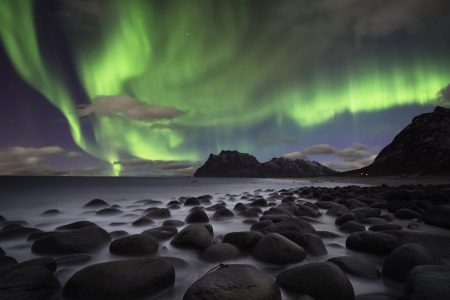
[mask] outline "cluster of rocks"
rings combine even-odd
[[[19,263],[0,247],[0,299],[47,299],[60,294],[69,299],[131,299],[155,296],[175,284],[177,269],[188,267],[188,263],[179,258],[161,256],[161,249],[166,240],[172,247],[196,252],[200,259],[214,267],[191,285],[185,292],[183,299],[281,299],[282,293],[300,299],[328,300],[332,299],[355,300],[355,292],[347,275],[369,280],[383,280],[404,286],[396,295],[384,294],[357,295],[356,299],[397,299],[401,294],[404,300],[429,299],[450,299],[450,267],[444,263],[450,258],[450,236],[447,231],[450,227],[450,186],[410,186],[396,187],[383,186],[373,187],[354,186],[330,188],[314,187],[259,191],[237,195],[230,195],[217,201],[210,195],[195,197],[181,197],[166,204],[153,200],[141,200],[127,207],[112,205],[101,199],[94,199],[83,207],[101,217],[124,215],[129,209],[137,215],[131,226],[141,228],[141,233],[131,235],[122,230],[109,232],[91,221],[79,221],[56,227],[53,231],[43,231],[22,221],[11,221],[1,217],[0,241],[15,239],[28,239],[33,253],[43,257]],[[54,273],[63,267],[89,264],[92,254],[106,247],[112,255],[122,259],[87,266],[74,273],[62,287]],[[248,226],[248,230],[215,235],[213,221],[233,219],[239,219]],[[277,267],[276,277],[248,264],[233,264],[233,259],[250,257],[263,264]],[[354,255],[330,257],[326,247],[341,246],[333,241],[344,238],[347,248],[360,254]],[[333,217],[339,233],[316,230],[314,224],[320,223],[324,214]],[[171,219],[173,211],[183,207],[189,210],[184,220]],[[45,217],[62,213],[55,209],[44,212]],[[428,225],[440,227],[437,231],[424,230]],[[314,257],[313,262],[303,263],[308,256]],[[151,228],[157,219],[161,226]],[[117,227],[127,222],[113,222]]]

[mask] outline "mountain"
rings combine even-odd
[[[361,174],[376,175],[450,175],[450,109],[437,106],[433,112],[420,115],[415,117],[410,124],[406,127],[396,136],[392,142],[381,151],[372,164],[365,168],[345,173],[351,175]]]
[[[194,172],[194,177],[244,177],[267,178],[285,178],[306,177],[337,174],[337,172],[326,167],[314,161],[302,160],[301,159],[293,160],[284,157],[274,158],[267,162],[261,163],[252,155],[235,151],[222,151],[217,155],[211,154],[206,162]]]

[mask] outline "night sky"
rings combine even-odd
[[[450,97],[450,0],[288,0],[280,1],[258,0],[50,0],[0,0],[0,175],[135,175],[144,176],[191,175],[197,166],[211,154],[224,150],[236,150],[253,154],[262,162],[276,156],[313,159],[340,171],[366,166],[414,116],[432,110],[437,104],[446,105]]]

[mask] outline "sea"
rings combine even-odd
[[[81,220],[88,220],[94,222],[109,232],[123,229],[130,234],[140,233],[144,230],[161,226],[163,220],[154,219],[155,223],[145,227],[135,227],[130,224],[142,215],[142,207],[136,206],[139,200],[151,199],[162,201],[157,207],[165,207],[168,202],[183,197],[206,195],[213,196],[212,205],[221,202],[226,202],[231,210],[240,197],[248,193],[266,196],[274,190],[314,186],[321,187],[331,187],[353,185],[368,186],[380,183],[376,181],[359,181],[326,179],[265,179],[243,178],[200,178],[182,177],[178,178],[116,177],[0,177],[0,214],[8,220],[24,221],[31,226],[46,231],[54,230],[58,226]],[[189,286],[203,275],[218,265],[200,260],[198,251],[173,248],[168,240],[160,243],[159,256],[168,256],[181,258],[188,263],[189,267],[176,269],[176,281],[174,287],[162,292],[152,299],[181,299]],[[308,256],[302,263],[286,266],[269,265],[255,260],[249,255],[225,263],[251,264],[274,277],[281,271],[296,265],[319,261],[325,261],[331,257],[347,255],[360,256],[366,259],[368,256],[345,248],[346,234],[339,232],[334,223],[335,218],[325,214],[312,224],[317,230],[325,230],[342,234],[341,238],[324,241],[329,254],[321,257]],[[394,294],[399,294],[399,286],[384,282],[381,278],[377,280],[366,280],[348,275],[353,285],[356,295],[368,293],[388,292]],[[82,265],[58,268],[56,274],[62,285],[78,270],[92,264],[125,258],[110,254],[107,246],[92,255],[92,260]],[[21,261],[39,257],[30,250],[32,242],[22,239],[0,241],[0,245],[8,254]],[[251,225],[243,223],[244,217],[236,216],[230,219],[210,222],[214,229],[215,240],[219,242],[225,233],[236,231],[248,231]],[[121,216],[97,216],[94,210],[84,209],[83,205],[95,198],[100,198],[112,205],[118,204],[124,212]],[[171,211],[171,219],[184,220],[192,207],[183,207]],[[57,209],[62,213],[52,216],[43,216],[43,212],[50,209]],[[383,257],[369,256],[374,262],[381,264]],[[296,297],[283,293],[283,299],[296,299]],[[110,225],[118,222],[125,222],[120,226]],[[214,212],[206,211],[210,217]]]

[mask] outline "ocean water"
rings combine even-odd
[[[330,187],[351,185],[351,182],[341,182],[326,180],[215,178],[79,178],[68,177],[28,178],[5,178],[0,178],[0,213],[8,220],[26,221],[29,225],[47,231],[52,230],[58,226],[81,220],[88,220],[96,223],[107,231],[124,230],[131,234],[139,233],[144,230],[161,226],[164,220],[154,219],[155,223],[145,227],[134,227],[130,224],[142,215],[142,209],[154,206],[165,207],[167,202],[186,196],[198,196],[208,194],[214,197],[211,206],[221,201],[226,203],[231,210],[243,194],[248,193],[264,196],[275,190],[313,186]],[[176,282],[173,288],[167,289],[153,299],[181,299],[188,287],[205,273],[218,265],[214,263],[206,263],[200,259],[198,251],[177,249],[171,246],[170,240],[161,242],[158,256],[171,256],[181,258],[190,263],[188,268],[176,268]],[[345,241],[347,234],[338,231],[334,224],[335,218],[324,215],[312,224],[317,230],[325,230],[340,233],[343,237],[324,241],[329,254],[321,257],[308,257],[301,263],[282,267],[259,262],[248,256],[225,262],[251,264],[274,277],[281,271],[296,265],[317,261],[325,261],[332,257],[346,255],[362,256],[381,264],[384,258],[355,252],[345,248]],[[383,292],[399,294],[399,287],[379,280],[366,280],[349,276],[356,294]],[[125,258],[110,254],[107,246],[93,254],[90,262],[75,267],[59,268],[56,273],[63,286],[74,272],[90,264]],[[31,243],[23,239],[0,241],[0,245],[10,255],[21,261],[38,257],[30,251]],[[243,223],[244,217],[236,216],[230,219],[210,222],[214,229],[215,239],[219,240],[228,232],[249,230],[250,225]],[[106,216],[97,216],[93,210],[83,209],[82,205],[95,198],[100,198],[111,204],[119,204],[124,215]],[[184,220],[192,207],[183,207],[171,211],[171,219]],[[136,202],[145,199],[161,200],[161,205],[141,205]],[[53,216],[41,216],[47,209],[59,209],[61,214]],[[124,226],[112,226],[111,222],[126,222]],[[296,299],[296,297],[283,293],[283,299]],[[210,218],[214,212],[206,211]],[[371,185],[358,183],[356,185]]]

